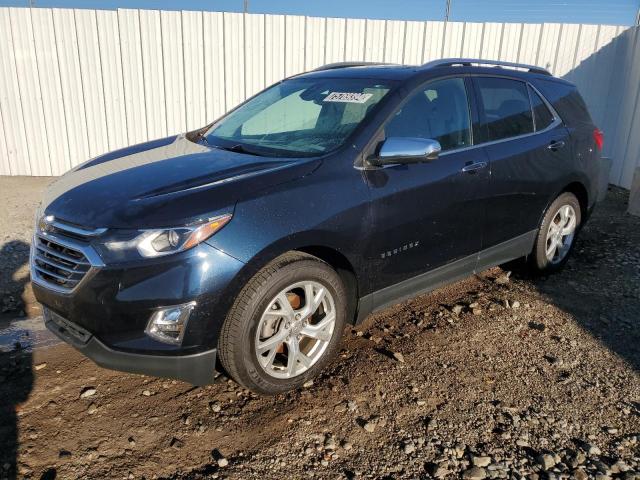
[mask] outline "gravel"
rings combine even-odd
[[[573,256],[563,273],[544,278],[530,277],[519,261],[497,268],[376,314],[360,326],[347,328],[339,355],[312,384],[288,394],[260,398],[221,376],[214,386],[197,387],[173,381],[102,370],[66,345],[28,352],[22,350],[0,357],[0,398],[8,410],[1,418],[0,440],[7,446],[17,434],[17,444],[0,450],[0,478],[16,473],[19,478],[59,478],[262,479],[266,478],[369,479],[457,478],[608,479],[640,480],[640,219],[625,214],[627,192],[613,188],[579,237]],[[19,225],[14,233],[4,224],[5,244],[29,235],[19,229],[31,222],[30,197],[25,195],[23,208],[15,202],[10,225]],[[85,401],[77,401],[87,384],[97,391]],[[25,296],[19,288],[11,293],[15,300]],[[4,279],[16,264],[3,268]],[[25,313],[32,311],[27,297]],[[48,368],[33,368],[46,362]]]

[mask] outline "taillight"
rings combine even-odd
[[[595,128],[593,132],[593,137],[596,145],[599,151],[602,151],[604,142],[604,136],[603,132],[599,129]]]

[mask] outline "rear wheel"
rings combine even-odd
[[[238,297],[223,326],[219,342],[220,361],[227,371],[238,383],[258,393],[273,394],[296,388],[317,374],[335,353],[339,344],[346,317],[346,294],[338,275],[330,266],[315,257],[297,253],[289,253],[280,257],[263,269],[250,280]]]
[[[581,222],[581,213],[580,204],[574,193],[566,192],[558,197],[549,207],[543,219],[537,235],[531,261],[533,269],[540,273],[552,273],[561,269],[568,259],[569,255],[573,248],[578,230]]]

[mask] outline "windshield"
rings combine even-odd
[[[342,145],[391,88],[374,79],[314,78],[299,78],[284,81],[262,92],[214,124],[204,136],[207,142],[211,146],[267,156],[317,156],[333,150]]]

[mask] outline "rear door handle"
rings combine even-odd
[[[476,162],[464,166],[461,170],[462,172],[467,173],[474,173],[479,170],[487,167],[487,162]]]
[[[565,146],[565,142],[560,140],[558,141],[553,141],[549,144],[547,148],[553,151],[555,151]]]

